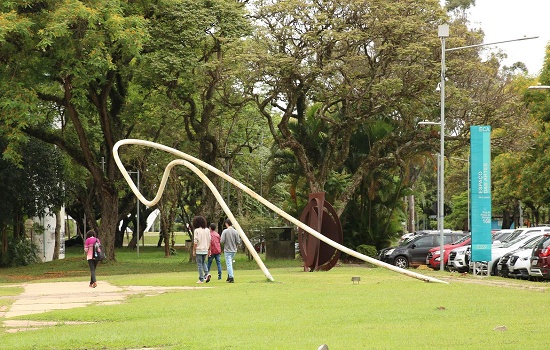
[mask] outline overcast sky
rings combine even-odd
[[[531,75],[538,75],[542,68],[545,54],[545,48],[550,40],[550,26],[548,22],[550,14],[550,0],[476,0],[476,6],[470,10],[470,24],[472,28],[481,28],[485,34],[485,43],[489,43],[534,36],[539,36],[536,39],[499,44],[494,47],[502,50],[509,56],[503,63],[508,66],[518,61],[525,63]]]

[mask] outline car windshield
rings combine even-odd
[[[407,238],[403,241],[399,243],[399,246],[407,246],[412,240],[419,239],[420,236],[424,236],[424,234],[418,234],[420,235],[415,235]]]
[[[503,248],[507,248],[520,242],[525,239],[524,235],[523,237],[518,237],[514,239],[513,240],[506,243],[501,246]]]
[[[522,245],[522,248],[529,249],[531,249],[535,247],[540,241],[544,236],[535,236]]]
[[[515,240],[523,231],[524,230],[515,230],[512,234],[502,241],[505,242],[511,242]]]
[[[414,235],[413,237],[409,237],[407,238],[403,241],[399,243],[399,246],[405,246],[409,244],[414,238],[416,238]]]
[[[469,239],[470,239],[471,235],[467,235],[465,236],[464,236],[459,239],[455,242],[452,243],[452,245],[456,245],[464,242]]]
[[[495,235],[494,240],[503,241],[513,233],[514,232],[500,232]]]

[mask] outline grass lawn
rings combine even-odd
[[[212,280],[207,289],[170,292],[155,296],[140,295],[131,297],[123,304],[107,306],[92,306],[25,316],[19,319],[66,322],[71,321],[86,321],[94,324],[63,324],[32,331],[13,333],[0,332],[1,349],[251,349],[316,349],[323,343],[331,349],[535,349],[547,343],[544,321],[550,311],[549,284],[489,277],[482,278],[423,270],[416,271],[447,280],[450,284],[427,283],[380,268],[372,268],[365,265],[340,265],[327,272],[304,273],[298,261],[264,261],[276,282],[268,282],[254,261],[247,261],[245,254],[237,254],[235,284],[228,284],[223,281]],[[197,279],[196,264],[189,263],[186,251],[167,259],[157,247],[144,247],[138,259],[136,252],[117,251],[117,261],[99,265],[97,279],[121,286],[136,285],[167,286],[194,286]],[[35,283],[58,280],[88,282],[88,273],[83,256],[78,249],[69,249],[65,260],[21,268],[0,270],[0,286],[31,281]],[[0,288],[0,307],[6,306],[6,300],[22,291],[19,287]],[[361,276],[360,284],[352,284],[351,276]]]

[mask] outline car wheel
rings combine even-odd
[[[496,276],[500,275],[498,273],[498,263],[494,263],[492,267],[492,270],[491,275]]]
[[[400,268],[404,269],[408,268],[409,264],[408,260],[406,257],[402,256],[397,256],[394,261],[394,265]]]

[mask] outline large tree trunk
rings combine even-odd
[[[6,226],[4,225],[3,224],[0,228],[1,229],[2,239],[2,253],[5,254],[7,253],[8,244],[8,240]]]
[[[164,248],[166,257],[170,256],[170,248],[169,241],[170,233],[173,229],[173,223],[175,215],[172,214],[171,208],[166,208],[166,204],[161,200],[158,207],[160,211],[159,215],[160,221],[160,233],[164,242]],[[159,242],[160,244],[160,239]]]
[[[501,228],[504,229],[508,229],[510,228],[513,221],[511,218],[510,212],[508,210],[504,210],[502,214],[503,222]]]
[[[102,191],[101,206],[101,220],[98,235],[101,241],[106,254],[106,259],[109,260],[116,261],[115,256],[115,238],[116,228],[118,224],[118,195],[109,193],[106,191]]]

